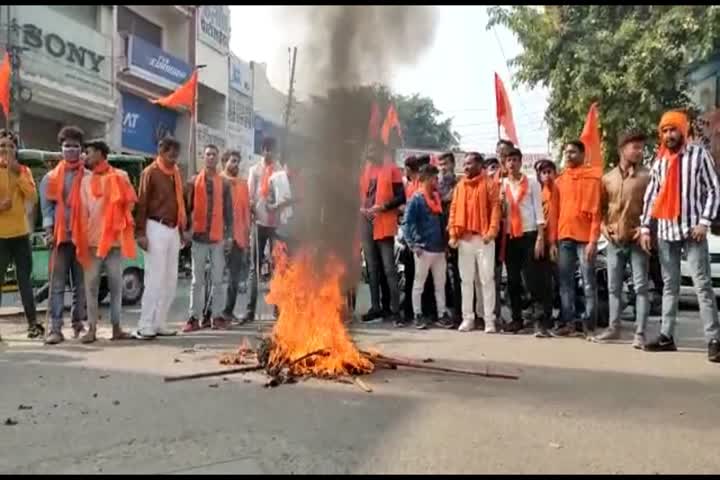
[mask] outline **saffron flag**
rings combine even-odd
[[[157,104],[170,109],[187,108],[191,113],[191,115],[194,114],[196,94],[197,90],[198,70],[195,69],[189,79],[172,93],[166,96],[153,101],[152,103]]]
[[[402,136],[401,128],[398,115],[394,105],[391,104],[389,108],[385,119],[383,124],[381,133],[383,142],[386,146],[390,146],[390,134],[393,128],[396,128],[401,144],[403,143]]]
[[[599,167],[602,171],[603,164],[599,118],[596,101],[591,106],[587,115],[584,127],[580,139],[583,143],[585,147],[585,160],[587,164],[593,167]]]
[[[2,64],[0,64],[0,107],[3,111],[7,122],[9,121],[10,103],[11,74],[12,72],[9,54],[6,52],[3,58]]]
[[[372,102],[371,112],[368,129],[368,138],[371,140],[377,140],[380,136],[381,123],[380,112],[377,102]]]
[[[508,97],[502,81],[497,73],[495,73],[496,114],[498,127],[502,127],[507,138],[517,146],[519,143],[514,123],[512,111]]]

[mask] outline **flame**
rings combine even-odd
[[[318,260],[309,248],[301,249],[289,259],[285,249],[279,241],[273,253],[275,261],[275,269],[266,302],[279,306],[279,316],[272,333],[273,348],[268,359],[268,365],[287,365],[292,375],[311,375],[321,377],[334,377],[353,374],[370,373],[373,369],[373,363],[360,353],[350,338],[342,318],[345,300],[341,290],[341,280],[345,270],[342,262],[335,255]],[[304,359],[302,357],[321,350],[325,355],[314,355]]]

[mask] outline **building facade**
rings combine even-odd
[[[89,138],[107,138],[116,112],[116,100],[113,81],[114,73],[112,32],[113,28],[113,7],[98,5],[69,6],[39,5],[7,5],[0,7],[0,22],[4,27],[3,50],[8,47],[16,53],[13,83],[18,92],[23,92],[12,100],[11,127],[20,134],[24,147],[58,150],[56,136],[62,125],[75,124],[84,129]]]

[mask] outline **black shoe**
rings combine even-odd
[[[503,327],[504,332],[516,334],[524,328],[524,325],[522,320],[514,320],[508,324],[507,324]]]
[[[363,324],[367,324],[382,323],[384,315],[382,311],[376,310],[371,309],[365,314],[361,317],[361,321]]]
[[[708,347],[708,361],[715,363],[720,363],[720,340],[714,339],[709,342]]]
[[[35,323],[28,327],[27,338],[31,339],[40,338],[44,337],[45,333],[45,329],[40,323]]]
[[[427,323],[425,319],[424,319],[422,315],[415,315],[414,322],[414,327],[419,330],[423,330],[427,329]]]
[[[674,338],[669,338],[661,333],[657,339],[648,343],[644,347],[644,351],[655,352],[673,352],[678,350],[674,342]]]
[[[575,330],[574,326],[569,325],[558,325],[558,327],[552,330],[551,335],[555,337],[567,337],[575,334]]]
[[[438,319],[435,323],[438,327],[445,329],[451,329],[454,327],[454,323],[452,319],[450,317],[448,313],[444,313],[443,316]]]

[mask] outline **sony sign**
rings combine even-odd
[[[111,84],[109,58],[111,51],[111,39],[93,29],[82,24],[48,6],[23,5],[15,7],[16,15],[14,19],[20,26],[18,40],[21,46],[27,49],[23,54],[21,68],[24,73],[54,81],[62,88],[69,87],[83,94],[93,94],[104,99],[111,93]]]

